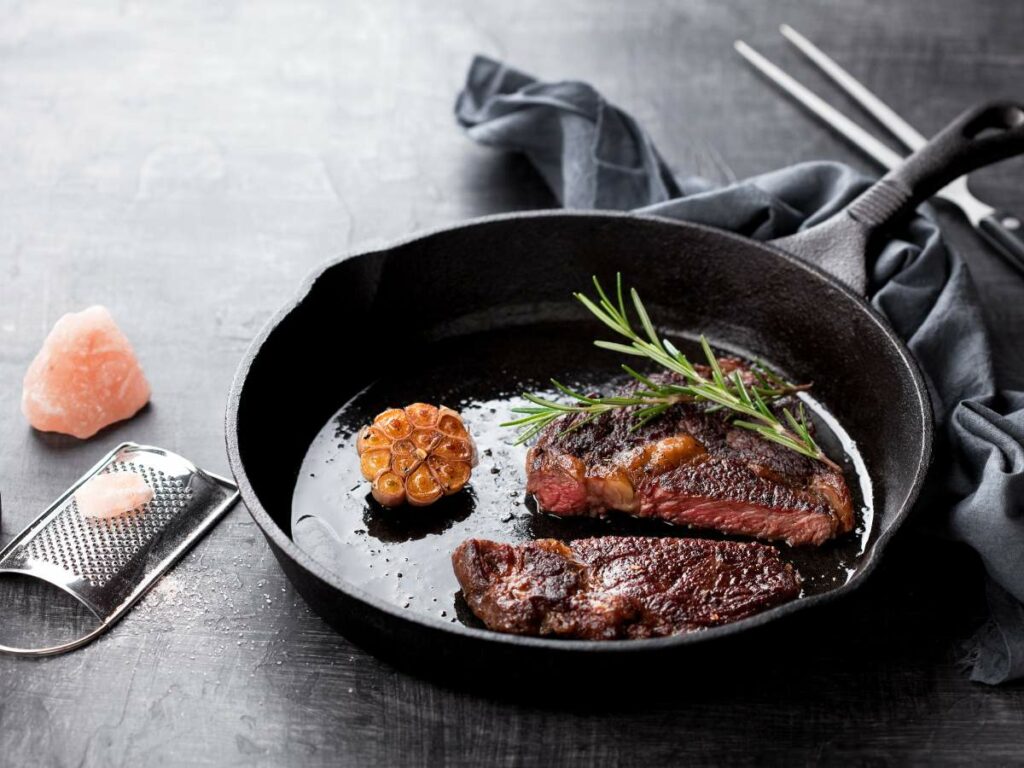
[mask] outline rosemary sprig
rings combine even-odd
[[[639,383],[638,389],[629,396],[591,397],[552,380],[552,386],[575,402],[564,404],[530,393],[523,393],[531,405],[511,409],[521,417],[501,425],[520,428],[517,444],[529,440],[554,421],[566,415],[582,416],[571,423],[565,431],[576,429],[607,412],[624,408],[635,408],[633,430],[660,416],[678,402],[704,402],[716,409],[726,409],[737,417],[732,423],[796,452],[835,466],[810,435],[802,402],[795,415],[788,407],[782,410],[784,422],[769,407],[767,403],[810,387],[791,384],[760,366],[753,368],[755,382],[746,383],[739,371],[724,372],[705,337],[700,338],[709,373],[704,374],[668,340],[659,337],[647,311],[635,288],[630,289],[630,298],[642,331],[637,331],[628,317],[620,273],[616,280],[615,303],[610,299],[597,278],[593,278],[597,296],[596,301],[581,293],[573,294],[595,317],[629,343],[595,340],[597,347],[632,356],[647,358],[684,379],[682,384],[657,382],[624,364],[622,369]]]

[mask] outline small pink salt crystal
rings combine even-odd
[[[107,425],[131,417],[149,401],[150,387],[128,340],[115,323],[108,310],[101,306],[94,306],[80,312],[66,314],[57,321],[24,377],[22,410],[31,425],[39,430],[66,433],[82,439],[90,437]]]
[[[140,508],[153,498],[154,493],[141,475],[129,472],[97,474],[80,487],[75,493],[75,498],[79,512],[86,517],[100,519],[107,519],[119,516]]]

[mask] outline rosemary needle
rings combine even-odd
[[[657,381],[624,364],[621,368],[639,384],[632,394],[608,397],[588,396],[552,379],[552,386],[572,402],[562,403],[530,393],[523,393],[530,405],[511,409],[520,417],[501,425],[520,429],[516,444],[528,441],[556,420],[569,415],[581,416],[568,425],[565,431],[576,429],[608,412],[628,408],[634,408],[632,429],[636,429],[659,417],[675,404],[683,402],[707,403],[712,407],[732,412],[733,424],[803,455],[835,466],[810,435],[802,402],[795,413],[783,407],[781,419],[768,405],[775,400],[806,389],[810,385],[793,385],[759,365],[752,369],[753,381],[746,381],[739,371],[725,372],[705,337],[701,335],[700,342],[707,364],[703,372],[669,341],[660,337],[636,289],[631,287],[629,294],[633,310],[639,322],[640,330],[635,329],[628,315],[621,274],[617,274],[614,303],[597,278],[593,278],[596,300],[581,293],[573,294],[596,318],[627,342],[598,340],[594,344],[603,349],[650,360],[679,377],[680,383]]]

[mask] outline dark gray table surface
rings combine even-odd
[[[1022,95],[1024,3],[995,0],[940,0],[827,2],[540,0],[517,2],[219,2],[4,4],[0,12],[0,441],[1,541],[6,542],[106,450],[125,438],[165,446],[224,473],[224,399],[237,362],[258,328],[318,261],[350,249],[476,215],[553,204],[527,163],[474,146],[453,126],[451,103],[474,51],[503,57],[541,76],[587,78],[642,121],[675,167],[725,181],[808,159],[835,158],[872,171],[870,165],[765,85],[735,56],[730,44],[739,35],[817,87],[822,83],[775,32],[784,20],[809,35],[926,133],[980,98]],[[556,679],[539,679],[533,698],[490,698],[410,677],[344,640],[311,613],[286,581],[248,513],[239,505],[110,635],[72,655],[44,660],[0,659],[0,765],[335,765],[716,762],[1024,761],[1024,689],[979,687],[965,679],[960,646],[985,615],[980,568],[963,549],[922,535],[929,509],[922,510],[863,592],[803,626],[791,639],[800,654],[763,658],[761,673],[687,683],[684,658],[670,684],[650,678],[583,702]],[[22,375],[46,332],[61,314],[96,303],[110,307],[138,350],[154,389],[151,409],[85,443],[32,433],[18,410]],[[1024,296],[1024,284],[950,214],[947,234],[964,251],[985,297]],[[1024,388],[1023,299],[985,310],[997,335],[1003,383]],[[62,631],[74,617],[55,604],[8,590],[1,605],[4,632],[25,631],[30,618]],[[976,193],[1002,207],[1024,212],[1024,162],[1012,161],[974,176]]]

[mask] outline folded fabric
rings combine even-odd
[[[895,232],[866,265],[869,300],[903,338],[925,372],[935,412],[937,444],[928,497],[937,526],[976,549],[994,583],[989,590],[991,618],[972,648],[972,679],[993,684],[1024,676],[1024,479],[1024,393],[997,391],[990,347],[973,282],[963,261],[943,244],[936,223],[919,214]],[[805,163],[710,191],[707,181],[692,178],[676,179],[646,134],[629,115],[605,101],[592,86],[579,82],[544,83],[491,59],[476,57],[456,105],[456,116],[471,137],[494,148],[525,152],[565,207],[632,210],[716,226],[764,241],[785,236],[825,220],[866,189],[870,181],[843,164],[825,162]],[[934,505],[937,498],[950,499],[940,508]]]

